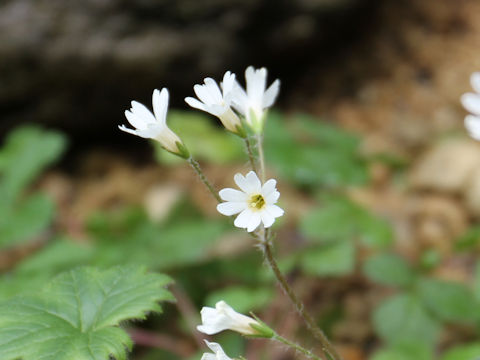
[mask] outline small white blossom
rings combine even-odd
[[[283,209],[274,204],[279,200],[280,193],[276,189],[276,180],[272,179],[268,180],[262,185],[258,177],[255,172],[251,171],[244,177],[242,174],[238,173],[233,177],[235,182],[242,191],[230,188],[223,189],[219,192],[220,198],[226,202],[217,205],[217,209],[222,215],[230,216],[239,213],[234,222],[235,227],[246,228],[248,232],[255,230],[262,221],[265,228],[270,227],[274,222],[276,218],[282,216],[284,213]]]
[[[197,330],[208,335],[215,334],[225,330],[232,330],[240,333],[244,335],[254,335],[258,334],[258,331],[251,327],[251,324],[255,325],[259,327],[262,326],[259,322],[252,318],[239,313],[232,308],[224,301],[220,301],[216,303],[215,308],[207,307],[202,308],[201,313],[202,325],[197,326]]]
[[[187,157],[188,154],[181,140],[166,124],[166,117],[168,109],[169,94],[167,88],[161,90],[155,89],[152,96],[153,113],[146,107],[142,104],[136,101],[131,101],[131,109],[125,111],[125,115],[128,121],[135,129],[130,129],[123,125],[119,126],[120,130],[145,138],[150,138],[159,141],[165,149],[180,156]]]
[[[274,81],[270,87],[266,89],[267,72],[266,68],[255,69],[251,66],[245,70],[246,88],[246,92],[239,84],[234,88],[235,96],[233,99],[233,105],[235,109],[245,116],[246,121],[255,132],[262,132],[265,114],[265,110],[273,105],[279,92],[280,82],[278,79]]]
[[[223,81],[220,85],[222,89],[222,92],[216,82],[211,78],[204,78],[204,84],[200,85],[198,84],[194,86],[194,91],[199,100],[192,97],[185,98],[186,103],[194,108],[207,112],[219,118],[226,129],[234,133],[239,134],[241,133],[242,125],[238,115],[232,110],[231,105],[232,97],[234,94],[233,90],[237,85],[235,78],[235,74],[233,74],[228,71],[224,74]]]
[[[211,353],[204,353],[202,356],[201,360],[232,360],[231,358],[227,356],[222,348],[219,344],[214,342],[210,342],[206,340],[204,340],[206,344],[213,352],[213,354]]]
[[[480,72],[476,72],[471,75],[470,80],[472,87],[475,91],[475,93],[467,93],[462,95],[461,101],[466,110],[472,114],[466,116],[464,122],[466,128],[471,136],[477,140],[480,140]]]

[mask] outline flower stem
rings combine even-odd
[[[292,348],[297,351],[302,353],[309,358],[316,360],[321,360],[321,358],[317,356],[310,351],[297,344],[286,339],[277,334],[276,334],[271,338],[278,341]]]
[[[328,354],[333,360],[342,360],[342,357],[337,352],[324,333],[317,325],[315,321],[309,313],[305,309],[304,304],[300,301],[284,276],[281,272],[273,255],[272,247],[270,237],[266,237],[265,232],[259,236],[261,236],[260,240],[260,244],[267,262],[273,271],[278,282],[293,304],[297,312],[305,322],[309,330],[320,343],[324,354]]]
[[[210,192],[216,200],[216,201],[220,203],[222,201],[218,194],[210,182],[206,177],[200,167],[199,163],[191,157],[190,156],[187,160],[188,164],[189,163],[200,179]]]
[[[257,173],[255,159],[253,151],[250,140],[248,137],[245,137],[244,140],[245,142],[248,155],[250,164],[254,172]]]
[[[260,170],[260,176],[262,183],[264,183],[266,174],[265,173],[265,164],[263,148],[263,137],[261,134],[257,134],[256,137],[256,145],[258,153]]]

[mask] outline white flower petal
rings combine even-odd
[[[155,89],[152,96],[152,100],[153,108],[156,120],[161,123],[166,124],[166,117],[168,108],[169,94],[167,89],[163,88],[160,93],[159,89]]]
[[[276,218],[284,215],[284,210],[278,206],[276,205],[267,205],[266,209],[272,216]]]
[[[253,212],[248,208],[247,208],[241,212],[236,218],[234,222],[234,224],[236,227],[243,228],[247,228],[249,224],[250,220],[251,217],[254,216]]]
[[[276,183],[277,183],[275,179],[270,179],[264,183],[262,187],[262,192],[263,196],[267,196],[274,191],[275,191]]]
[[[184,99],[187,104],[192,107],[203,111],[207,111],[206,108],[206,107],[203,103],[196,99],[192,97],[187,97]]]
[[[209,92],[212,99],[213,99],[213,103],[219,104],[223,101],[223,97],[221,93],[220,89],[215,81],[211,78],[205,78],[204,80],[207,91]]]
[[[478,93],[480,93],[480,72],[473,72],[470,78],[471,85],[474,90]]]
[[[275,190],[271,192],[267,195],[264,195],[265,202],[268,204],[273,204],[277,202],[280,196],[280,193],[277,191]]]
[[[478,94],[470,93],[466,93],[461,96],[461,101],[466,110],[475,115],[480,115],[480,95]]]
[[[272,84],[266,91],[263,96],[262,105],[263,108],[267,108],[272,106],[275,101],[280,89],[280,82],[277,78]]]
[[[254,171],[250,171],[245,177],[246,181],[246,186],[247,190],[245,190],[247,194],[250,193],[260,193],[262,188],[262,185],[257,175]]]
[[[202,360],[232,360],[225,353],[223,349],[218,343],[210,342],[206,340],[204,340],[204,341],[208,347],[212,350],[214,354],[208,353],[204,353],[201,359]]]
[[[262,220],[261,214],[260,212],[256,212],[250,218],[248,222],[247,228],[247,232],[251,232],[255,230],[260,224]]]
[[[201,360],[218,360],[218,359],[216,354],[208,353],[204,353],[201,358]]]
[[[149,122],[144,121],[143,118],[141,118],[134,113],[128,110],[126,110],[124,114],[128,121],[134,128],[139,129],[146,129],[148,126]]]
[[[120,130],[122,130],[123,131],[134,135],[138,135],[136,130],[131,129],[126,127],[127,126],[122,125],[118,126]]]
[[[246,202],[223,202],[225,203],[218,204],[217,207],[217,211],[224,215],[229,216],[236,214],[246,209],[247,205]]]
[[[472,115],[467,115],[464,120],[465,126],[471,137],[472,137],[477,140],[480,140],[480,117],[479,117]]]
[[[225,201],[240,202],[245,202],[247,198],[247,195],[243,192],[235,189],[229,188],[224,188],[226,189],[222,189],[219,193],[220,198]]]
[[[267,228],[271,226],[274,222],[275,221],[275,217],[270,214],[268,210],[268,208],[267,208],[262,211],[261,212],[261,219],[263,223],[265,228]]]
[[[210,105],[215,103],[215,102],[210,93],[207,89],[205,85],[200,85],[196,84],[198,85],[194,85],[194,91],[200,101],[201,101],[206,105]]]
[[[236,83],[235,80],[235,74],[230,72],[231,71],[227,71],[224,75],[223,80],[221,84],[222,89],[224,98],[225,98],[225,95],[231,92],[234,88]]]
[[[147,107],[140,103],[136,101],[132,101],[131,103],[131,107],[130,111],[137,117],[141,120],[146,123],[155,123],[156,121],[155,117],[152,113]]]

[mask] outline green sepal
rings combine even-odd
[[[184,144],[178,141],[174,144],[176,144],[178,151],[178,153],[169,151],[169,152],[182,158],[187,159],[190,157],[190,154],[188,150]]]
[[[256,334],[248,335],[245,337],[252,338],[271,338],[275,336],[276,334],[274,330],[272,329],[265,323],[252,313],[251,314],[259,324],[255,324],[253,323],[249,324],[251,328],[255,330],[257,332]]]
[[[234,128],[236,128],[236,132],[231,132],[238,136],[242,138],[246,138],[247,137],[247,133],[244,128],[243,126],[238,126],[238,125]],[[242,123],[243,125],[243,122]]]

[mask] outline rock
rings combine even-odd
[[[355,22],[366,20],[351,11],[356,7],[366,7],[363,0],[305,0],[297,2],[283,2],[256,0],[218,0],[200,1],[190,0],[162,1],[86,0],[81,2],[58,0],[2,0],[0,6],[0,109],[2,114],[0,134],[23,121],[38,122],[68,131],[76,138],[92,142],[105,142],[106,136],[113,134],[118,139],[115,127],[125,119],[123,113],[133,98],[149,104],[153,88],[166,87],[171,90],[171,104],[184,107],[183,97],[193,95],[193,85],[208,75],[219,79],[227,69],[242,74],[247,65],[268,66],[272,78],[282,73],[282,81],[289,74],[305,71],[300,63],[312,60],[311,52],[339,37],[338,29],[342,28],[343,34],[359,32]]]
[[[435,145],[425,153],[413,168],[409,177],[411,186],[415,189],[426,189],[461,194],[470,183],[470,180],[474,173],[480,166],[480,145],[472,140],[460,138],[441,142]]]

